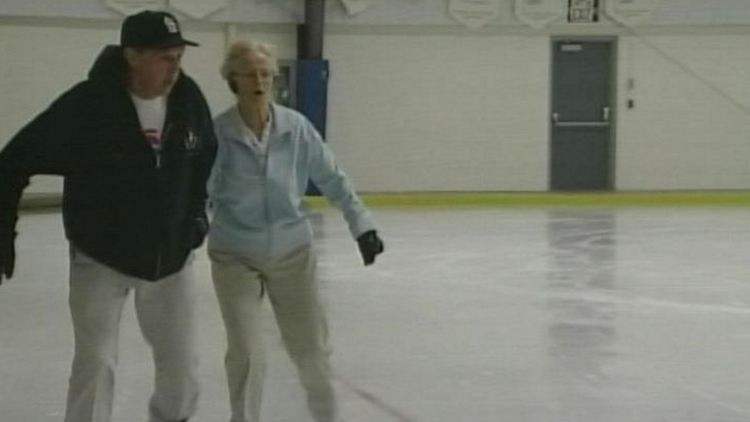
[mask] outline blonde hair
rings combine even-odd
[[[276,47],[271,44],[253,41],[254,40],[242,40],[233,42],[229,47],[225,55],[220,71],[223,78],[231,83],[231,75],[240,71],[248,66],[250,56],[255,55],[263,56],[271,62],[273,73],[278,73],[278,67],[276,51]]]

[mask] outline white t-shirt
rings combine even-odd
[[[162,96],[151,99],[143,99],[131,93],[131,97],[135,106],[143,132],[151,146],[156,151],[161,150],[162,144],[162,132],[166,118],[167,104],[167,100],[166,96]]]

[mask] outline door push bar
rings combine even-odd
[[[552,119],[555,126],[560,127],[604,127],[609,126],[610,112],[610,107],[603,107],[602,111],[603,119],[602,121],[559,121],[559,113],[555,112],[552,115]]]

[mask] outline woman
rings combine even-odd
[[[297,367],[302,384],[306,391],[309,409],[317,422],[334,422],[336,410],[329,366],[325,317],[318,298],[315,255],[312,249],[312,228],[303,209],[303,199],[309,178],[329,200],[342,211],[366,265],[373,263],[377,254],[384,250],[370,215],[344,174],[336,165],[333,155],[309,121],[295,111],[272,102],[272,86],[277,67],[273,46],[241,40],[230,46],[220,70],[238,102],[215,119],[219,149],[210,184],[210,198],[213,205],[213,217],[208,246],[214,284],[225,324],[228,342],[226,366],[232,416],[231,422],[259,421],[263,377],[265,369],[259,315],[264,294],[268,294],[287,351]]]

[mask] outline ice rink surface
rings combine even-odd
[[[324,209],[314,214],[322,293],[331,328],[332,358],[341,413],[348,422],[750,422],[750,210],[743,208],[682,208],[627,208],[373,209],[387,248],[374,267],[364,267],[342,219],[334,209]],[[67,299],[68,254],[59,213],[22,215],[19,226],[17,273],[0,287],[0,422],[62,422],[73,342]],[[195,422],[228,422],[228,409],[223,369],[224,335],[204,248],[198,254],[202,394]],[[131,300],[126,307],[122,324],[114,422],[144,421],[152,382],[151,358],[138,329]],[[266,342],[269,364],[263,413],[265,422],[308,422],[303,395],[266,302]]]

